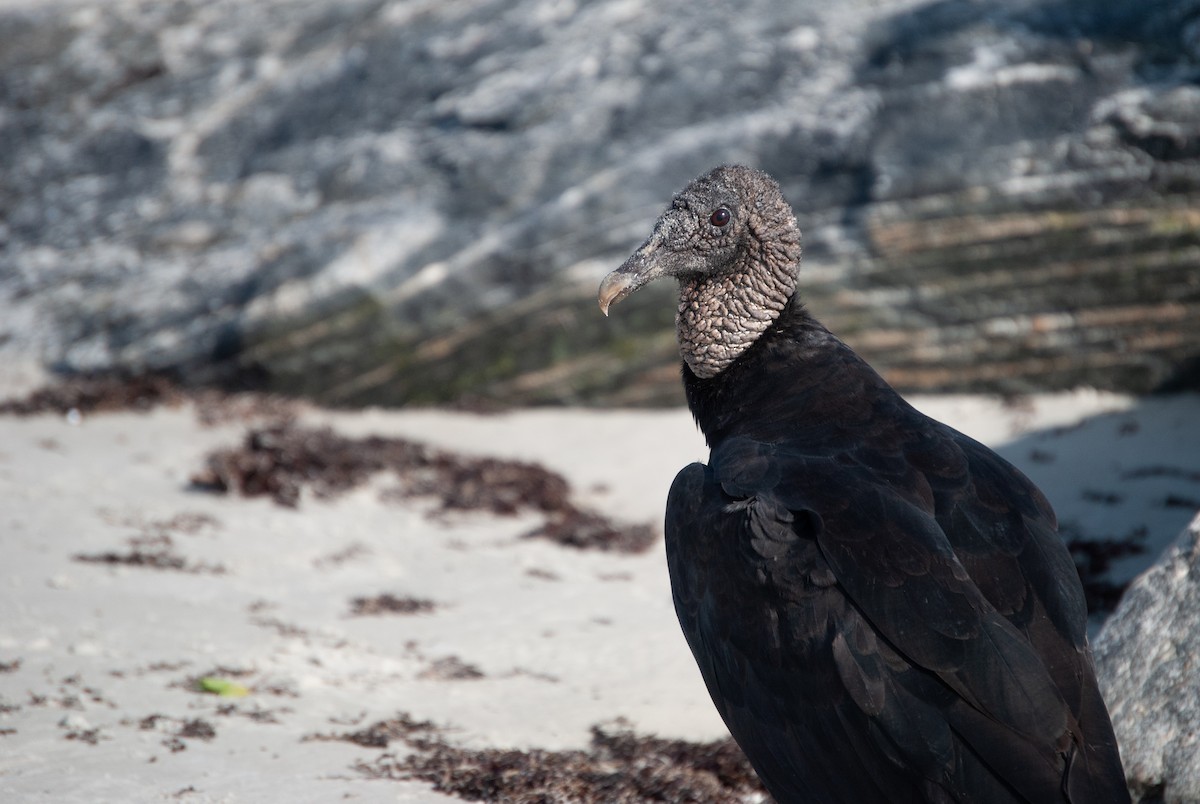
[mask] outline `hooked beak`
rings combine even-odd
[[[609,307],[625,298],[649,282],[665,275],[658,254],[661,242],[661,235],[656,231],[630,258],[618,268],[607,275],[602,281],[599,289],[598,298],[599,307],[606,317],[609,312]]]

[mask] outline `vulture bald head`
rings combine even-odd
[[[799,227],[777,183],[765,173],[745,166],[721,166],[693,181],[677,195],[656,222],[650,236],[627,261],[603,280],[599,293],[600,309],[607,315],[609,307],[656,278],[677,278],[680,288],[677,329],[682,355],[698,378],[714,377],[730,364],[774,322],[795,290],[801,251]]]

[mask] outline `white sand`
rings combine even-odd
[[[444,801],[422,784],[367,780],[350,766],[380,752],[344,743],[301,741],[306,734],[351,731],[403,711],[450,728],[449,740],[478,747],[578,747],[587,744],[589,726],[625,716],[639,732],[701,740],[723,735],[675,622],[660,548],[635,557],[578,551],[519,536],[539,523],[538,517],[500,518],[476,514],[430,520],[428,502],[381,502],[385,479],[330,502],[306,497],[294,511],[265,500],[189,492],[186,483],[210,449],[239,442],[243,425],[204,428],[188,408],[93,416],[74,426],[60,416],[0,417],[0,663],[20,663],[1,677],[0,766],[0,801],[156,801],[179,796],[185,801]],[[1082,392],[1033,398],[1019,408],[976,397],[922,398],[917,405],[999,449],[1042,485],[1064,520],[1115,538],[1144,525],[1155,548],[1173,538],[1195,512],[1163,501],[1200,498],[1200,483],[1177,474],[1129,479],[1128,471],[1156,465],[1200,473],[1200,397],[1145,400]],[[659,521],[667,489],[677,469],[706,453],[687,411],[610,413],[544,409],[489,417],[429,411],[304,414],[349,435],[403,435],[472,453],[536,460],[568,476],[580,502],[632,521]],[[153,537],[157,524],[184,514],[212,517],[192,533],[171,530],[175,551],[194,563],[222,564],[225,574],[196,574],[80,563],[75,554],[128,550],[128,539]],[[441,604],[431,615],[350,617],[351,598],[384,592],[430,598]],[[224,699],[187,690],[187,680],[220,667],[252,671],[240,680],[254,691],[242,699]],[[422,679],[435,660],[451,656],[481,669],[482,680]],[[164,743],[191,718],[202,718],[217,729],[213,739],[183,739],[186,750],[172,752]],[[1152,561],[1149,554],[1121,566],[1127,575]],[[164,715],[148,730],[139,724],[151,715]],[[96,744],[68,736],[92,733]]]

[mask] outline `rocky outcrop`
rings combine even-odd
[[[1129,588],[1116,612],[1107,622],[1096,643],[1095,650],[1100,683],[1109,707],[1130,786],[1142,802],[1200,802],[1200,517],[1196,518],[1176,543],[1156,564]]]
[[[464,401],[647,403],[680,401],[669,288],[653,289],[606,321],[594,311],[595,284],[631,249],[675,189],[719,162],[748,162],[779,177],[805,231],[804,285],[814,311],[904,388],[1026,390],[1088,385],[1136,391],[1195,382],[1200,323],[1200,88],[1200,5],[1190,0],[745,2],[723,16],[697,3],[553,0],[264,2],[118,0],[16,7],[0,14],[0,362],[33,359],[58,370],[172,370],[195,382],[249,382],[340,403]]]

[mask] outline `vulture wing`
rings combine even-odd
[[[834,454],[813,454],[782,444],[731,436],[714,448],[709,467],[694,463],[677,476],[667,506],[667,555],[678,616],[716,706],[775,797],[783,801],[1122,801],[1123,779],[1104,777],[1116,746],[1083,743],[1088,719],[1108,718],[1095,686],[1084,630],[1086,609],[1070,557],[1056,535],[1053,514],[1034,485],[984,446],[909,409],[920,420],[907,439],[883,449],[865,444]]]

